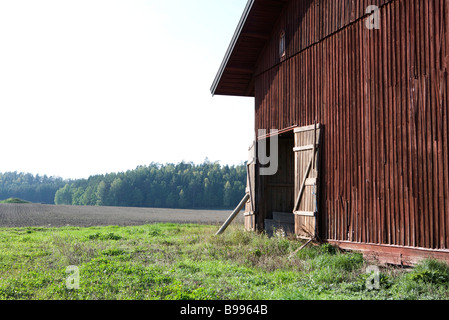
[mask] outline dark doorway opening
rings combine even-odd
[[[258,220],[257,218],[258,229],[267,231],[267,233],[271,233],[273,229],[282,229],[288,233],[294,233],[294,216],[293,212],[294,206],[294,191],[295,185],[294,181],[295,175],[294,151],[294,132],[292,130],[278,135],[278,170],[274,175],[260,176],[259,184],[258,188],[260,197],[259,201]],[[270,146],[272,138],[265,138],[268,139],[266,146]],[[271,148],[267,147],[268,151]]]

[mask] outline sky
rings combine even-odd
[[[211,96],[210,88],[234,33],[247,1],[243,0],[173,0],[169,1],[139,0],[0,0],[0,172],[14,171],[72,179],[85,178],[91,175],[126,171],[152,162],[167,163],[191,162],[202,163],[205,159],[231,165],[238,164],[246,160],[249,146],[254,138],[254,98]]]

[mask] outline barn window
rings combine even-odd
[[[279,52],[280,58],[284,58],[286,54],[285,41],[285,31],[282,31],[280,35],[279,42]]]

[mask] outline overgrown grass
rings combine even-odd
[[[392,267],[382,268],[379,278],[380,288],[372,290],[366,286],[370,276],[366,271],[368,264],[359,253],[342,253],[329,245],[309,246],[292,255],[302,244],[296,240],[279,237],[269,238],[264,235],[245,232],[238,227],[231,227],[223,236],[214,236],[217,226],[162,224],[133,227],[74,228],[24,228],[0,229],[0,299],[171,299],[205,300],[252,299],[263,300],[302,299],[448,299],[449,268],[446,264],[431,260],[424,261],[414,269],[405,269]],[[65,272],[68,266],[77,266],[79,271],[79,289],[69,290],[65,282],[71,274]]]

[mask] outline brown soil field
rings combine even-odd
[[[225,222],[231,213],[231,210],[194,210],[172,209],[138,208],[112,207],[63,206],[34,204],[0,204],[0,227],[63,227],[67,226],[82,227],[105,226],[130,226],[157,223],[189,223],[219,225]],[[242,211],[233,223],[243,223],[243,215]]]

